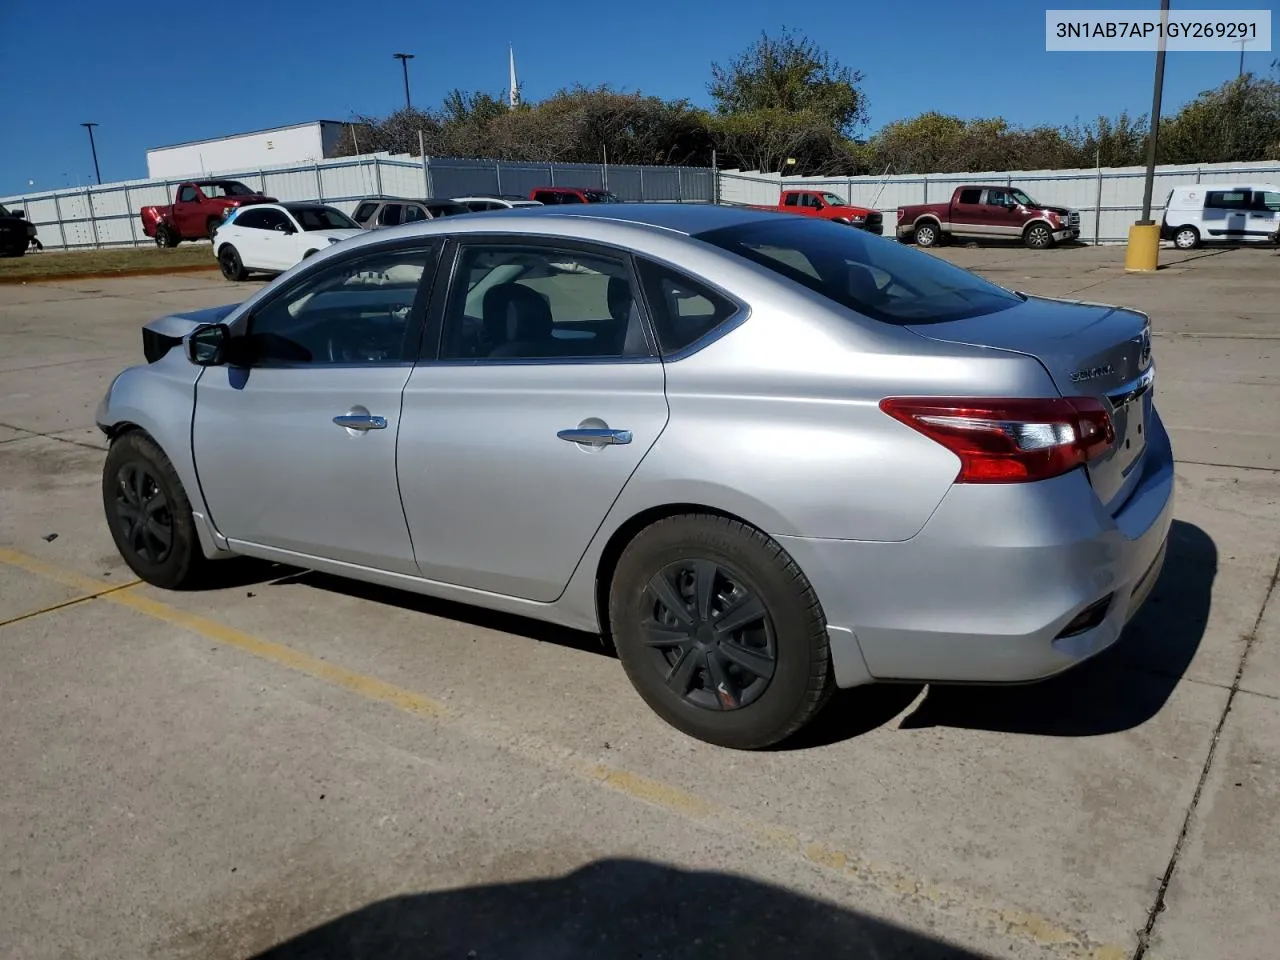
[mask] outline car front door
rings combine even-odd
[[[603,519],[668,420],[663,371],[636,303],[629,256],[606,249],[481,237],[457,246],[451,283],[438,285],[422,359],[405,388],[399,451],[399,476],[406,515],[422,575],[432,580],[544,602],[559,597]]]
[[[202,236],[205,231],[205,219],[203,211],[203,196],[194,184],[185,184],[179,190],[174,208],[175,225],[182,237],[193,237]]]
[[[983,234],[998,238],[1012,238],[1021,235],[1024,217],[1018,211],[1018,204],[1010,191],[1005,189],[988,189],[981,217]]]
[[[264,228],[258,238],[264,269],[284,271],[296,264],[301,258],[301,252],[296,250],[298,243],[297,228],[291,219],[283,210],[273,207],[266,207],[262,209]]]
[[[408,574],[417,572],[396,478],[396,444],[401,425],[401,394],[417,354],[423,313],[435,269],[436,247],[422,240],[375,252],[357,251],[312,270],[255,308],[236,325],[232,365],[205,368],[198,380],[192,446],[201,487],[215,527],[234,544],[286,552],[299,558],[317,557]]]

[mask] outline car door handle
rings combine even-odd
[[[604,428],[575,428],[561,430],[556,434],[560,439],[572,442],[596,445],[608,445],[629,444],[632,439],[632,431]]]
[[[386,417],[371,415],[348,414],[333,417],[334,423],[345,428],[364,431],[385,429],[387,425]]]

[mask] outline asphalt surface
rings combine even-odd
[[[1178,458],[1176,523],[1167,565],[1150,602],[1119,645],[1094,662],[1047,683],[1013,689],[886,686],[843,692],[799,743],[757,755],[721,750],[681,737],[649,712],[595,638],[314,574],[249,562],[229,564],[219,589],[173,594],[137,584],[112,548],[98,493],[104,444],[91,419],[111,376],[141,359],[140,324],[165,311],[230,303],[245,292],[215,277],[180,276],[0,286],[0,955],[25,958],[574,957],[972,957],[1196,960],[1274,958],[1280,879],[1280,602],[1274,596],[1280,547],[1280,330],[1274,250],[1163,252],[1158,275],[1125,275],[1120,248],[946,249],[939,254],[1020,290],[1142,307],[1153,316],[1158,397]]]

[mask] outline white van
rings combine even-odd
[[[1280,228],[1280,187],[1273,184],[1233,185],[1200,184],[1192,186],[1175,187],[1167,198],[1161,226],[1161,239],[1172,241],[1178,249],[1193,249],[1205,241],[1223,241],[1250,242],[1265,241]]]

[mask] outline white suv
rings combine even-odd
[[[279,204],[257,204],[239,208],[215,230],[212,249],[223,274],[228,280],[239,281],[246,279],[250,271],[277,273],[286,271],[307,257],[344,239],[365,233],[358,224],[337,208],[317,203],[283,203]]]

